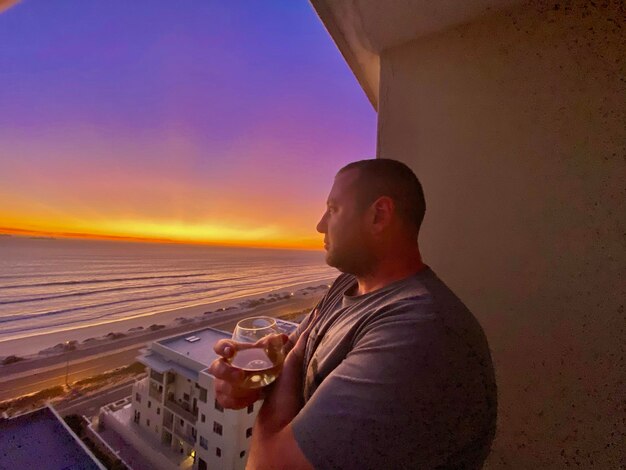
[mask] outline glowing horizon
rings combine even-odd
[[[322,237],[314,231],[336,171],[350,161],[373,156],[375,145],[375,113],[311,7],[304,3],[266,4],[250,1],[226,5],[219,2],[172,7],[171,2],[155,1],[148,7],[116,1],[92,5],[77,1],[57,5],[35,0],[17,3],[0,13],[0,66],[11,72],[0,90],[3,112],[0,116],[0,230],[74,237],[164,241],[226,245],[322,249]]]
[[[109,234],[86,233],[72,232],[58,232],[41,230],[33,230],[5,227],[0,227],[0,236],[9,236],[33,238],[75,239],[88,240],[100,240],[129,242],[171,244],[198,245],[229,247],[256,248],[289,249],[322,251],[321,246],[317,239],[313,240],[294,240],[290,239],[282,240],[268,240],[264,242],[256,240],[248,242],[229,239],[217,239],[213,240],[205,239],[186,239],[132,236]]]

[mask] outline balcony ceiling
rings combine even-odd
[[[485,14],[523,3],[524,0],[310,0],[313,6],[367,95],[374,108],[378,108],[379,54],[385,49],[403,44],[410,41],[472,20]]]

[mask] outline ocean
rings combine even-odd
[[[262,249],[70,239],[58,239],[0,236],[0,341],[27,337],[39,334],[110,322],[124,318],[138,317],[169,310],[264,293],[318,280],[322,282],[339,274],[324,263],[324,254],[320,251],[307,251]]]

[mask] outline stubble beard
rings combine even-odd
[[[343,273],[351,274],[358,277],[366,274],[370,272],[374,259],[372,255],[355,247],[351,249],[334,249],[330,246],[325,258],[328,265],[337,269]]]

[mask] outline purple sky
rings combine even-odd
[[[337,169],[351,160],[374,157],[376,114],[311,6],[306,1],[143,1],[25,0],[0,15],[0,227],[137,236],[150,236],[212,241],[235,241],[257,229],[257,236],[239,241],[250,244],[315,244],[314,227]]]

